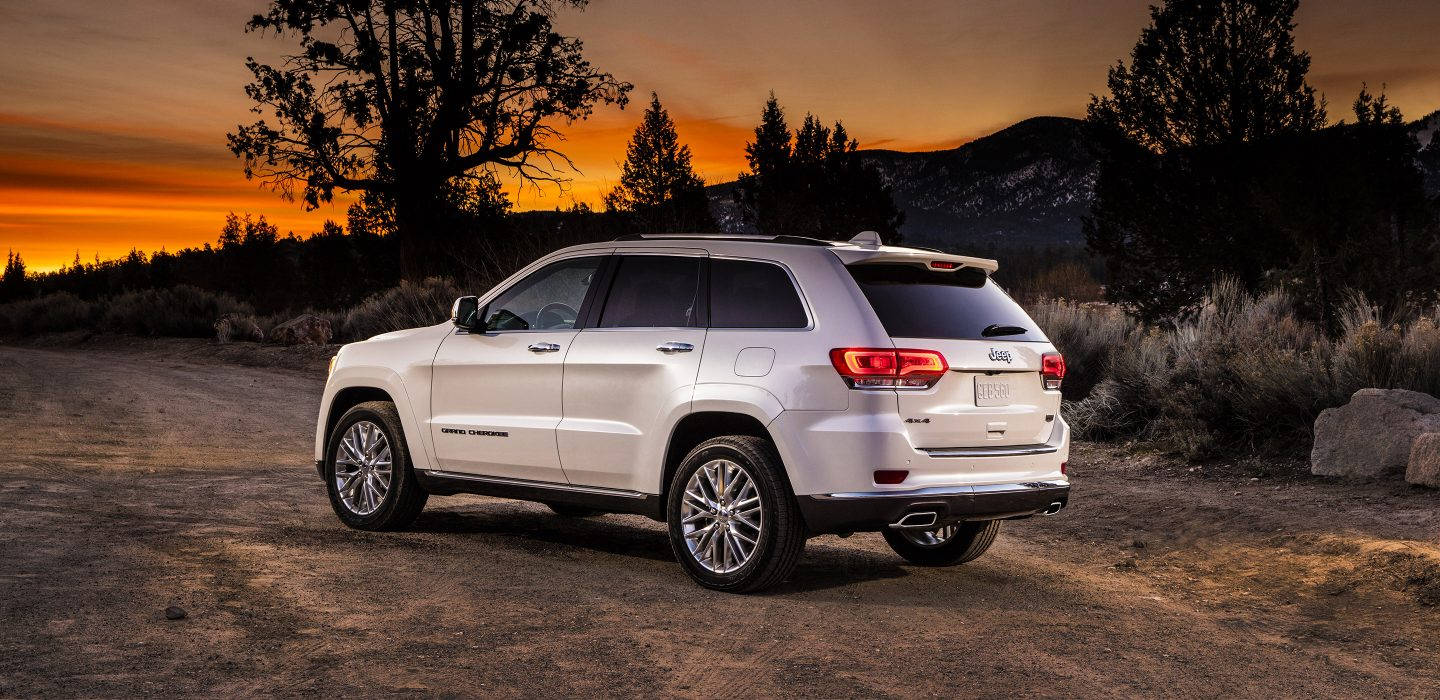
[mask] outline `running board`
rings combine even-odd
[[[587,486],[435,470],[416,470],[416,477],[427,492],[437,495],[449,495],[465,493],[539,502],[573,504],[604,511],[642,514],[655,519],[663,519],[659,496],[621,489]]]

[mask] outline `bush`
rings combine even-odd
[[[1071,400],[1083,399],[1105,375],[1112,355],[1124,347],[1127,338],[1137,326],[1119,308],[1100,304],[1083,304],[1062,300],[1042,300],[1028,309],[1032,317],[1066,359],[1067,375],[1062,387],[1065,398]]]
[[[92,305],[67,292],[59,292],[35,298],[12,302],[0,305],[0,334],[11,335],[22,335],[90,329],[94,326],[95,310]]]
[[[345,342],[365,339],[382,333],[409,328],[432,325],[448,318],[450,308],[455,299],[464,293],[449,280],[442,278],[430,278],[419,284],[404,281],[398,286],[367,298],[344,316],[343,322],[331,326],[339,329],[340,341]]]
[[[1294,298],[1281,292],[1251,297],[1230,281],[1213,285],[1200,311],[1188,320],[1161,327],[1126,326],[1113,319],[1113,310],[1051,303],[1035,307],[1036,320],[1081,372],[1097,372],[1098,382],[1065,406],[1078,435],[1090,439],[1139,438],[1165,450],[1193,457],[1254,453],[1300,455],[1308,452],[1314,420],[1323,409],[1344,404],[1355,390],[1366,387],[1403,388],[1440,394],[1440,329],[1432,313],[1382,324],[1364,299],[1355,295],[1343,317],[1343,333],[1332,341],[1316,323],[1302,320]],[[1105,342],[1117,338],[1116,346],[1106,349]]]
[[[101,324],[102,330],[140,335],[186,337],[206,337],[214,333],[216,320],[227,314],[253,315],[253,310],[249,305],[222,294],[218,294],[188,286],[183,285],[167,289],[151,289],[123,293],[109,298],[100,305],[104,309]]]

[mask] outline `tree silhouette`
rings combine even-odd
[[[1087,120],[1117,133],[1134,143],[1158,153],[1182,147],[1248,142],[1279,134],[1313,130],[1325,126],[1325,107],[1305,80],[1310,64],[1309,53],[1295,50],[1293,33],[1299,0],[1171,0],[1151,9],[1151,25],[1142,31],[1127,67],[1122,61],[1108,71],[1107,97],[1092,97]]]
[[[290,199],[297,195],[310,209],[332,199],[336,189],[374,196],[374,204],[393,207],[403,273],[408,277],[423,275],[431,258],[443,251],[444,224],[433,216],[446,202],[445,188],[503,167],[528,182],[561,182],[560,168],[571,163],[553,144],[559,134],[554,123],[587,119],[597,104],[625,104],[631,86],[595,68],[585,59],[580,40],[557,33],[551,23],[557,6],[584,6],[587,0],[273,0],[265,13],[254,16],[246,29],[298,38],[301,51],[276,66],[246,60],[255,80],[245,89],[263,118],[228,135],[229,148],[245,162],[246,177],[257,177]]]
[[[652,92],[652,100],[628,145],[619,185],[604,197],[607,210],[626,213],[633,226],[641,232],[692,232],[713,230],[715,226],[704,189],[704,181],[693,171],[690,148],[680,143],[672,120],[661,104],[656,93]]]
[[[892,191],[874,166],[864,162],[856,153],[858,146],[839,121],[831,128],[809,113],[792,137],[782,110],[772,92],[765,107],[753,141],[745,145],[750,172],[739,175],[735,196],[747,221],[763,233],[811,236],[823,238],[848,238],[862,230],[876,230],[888,241],[897,241],[904,214],[893,204]]]
[[[29,295],[29,285],[26,273],[26,268],[21,255],[13,251],[7,251],[7,261],[0,279],[0,301],[7,301],[22,298]]]
[[[1095,202],[1084,224],[1089,249],[1106,259],[1110,280],[1107,297],[1129,305],[1143,319],[1154,320],[1193,308],[1217,274],[1236,276],[1252,290],[1291,255],[1285,235],[1256,229],[1256,207],[1268,195],[1255,187],[1265,162],[1256,162],[1255,144],[1266,143],[1272,157],[1285,157],[1284,149],[1303,146],[1285,138],[1310,133],[1324,126],[1326,112],[1305,79],[1310,57],[1293,46],[1295,0],[1172,0],[1151,10],[1151,25],[1142,31],[1128,67],[1122,61],[1108,72],[1109,97],[1093,97],[1086,117],[1104,145]]]

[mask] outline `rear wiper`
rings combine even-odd
[[[983,329],[981,333],[982,337],[990,337],[1016,335],[1024,334],[1028,332],[1026,328],[1010,325],[992,324]]]

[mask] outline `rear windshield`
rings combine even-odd
[[[855,264],[847,268],[862,289],[890,337],[1045,342],[1046,337],[1026,313],[981,270],[972,267],[953,271],[933,271],[913,265],[891,264]]]

